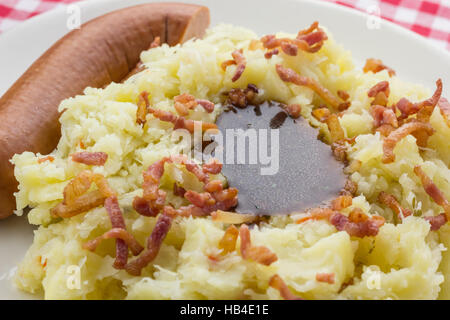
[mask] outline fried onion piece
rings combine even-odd
[[[154,228],[151,234],[147,240],[147,249],[141,253],[141,255],[134,260],[130,262],[125,265],[125,269],[128,273],[132,275],[137,276],[141,275],[142,269],[155,259],[159,252],[161,246],[167,234],[170,229],[173,219],[173,217],[165,213],[160,214]]]
[[[409,209],[401,207],[396,197],[383,191],[378,195],[378,201],[388,207],[401,219],[405,217],[410,216],[413,212]]]
[[[77,152],[71,155],[72,161],[80,163],[87,165],[93,165],[102,166],[106,163],[108,156],[108,154],[104,152],[93,152],[83,151],[81,152]]]
[[[136,115],[136,123],[140,125],[144,125],[146,122],[146,117],[148,112],[148,108],[150,105],[148,98],[148,94],[149,95],[147,91],[142,91],[138,98],[138,99]]]
[[[231,225],[226,229],[225,233],[221,239],[219,243],[219,249],[223,250],[220,254],[225,255],[234,251],[236,247],[236,245],[237,239],[239,235],[239,230],[233,225]]]
[[[364,67],[363,68],[364,73],[368,73],[370,71],[374,73],[377,73],[383,70],[387,70],[390,77],[394,76],[396,73],[393,69],[383,64],[383,62],[378,59],[371,58],[367,59]]]
[[[331,113],[329,109],[325,107],[322,107],[312,110],[312,114],[315,118],[321,122],[325,122],[330,115]]]
[[[422,184],[425,191],[433,200],[438,205],[443,207],[448,221],[450,219],[450,203],[445,197],[444,193],[440,190],[429,176],[424,172],[420,166],[414,166],[414,172],[420,179]]]
[[[277,256],[271,250],[264,246],[252,246],[251,241],[251,236],[247,224],[242,224],[239,230],[239,233],[241,241],[240,250],[242,258],[246,260],[251,260],[261,264],[267,266],[278,260]]]
[[[88,211],[96,207],[103,205],[106,198],[100,191],[96,190],[89,192],[82,195],[73,200],[71,204],[66,205],[62,203],[59,204],[50,210],[51,215],[54,217],[69,218],[74,216]]]
[[[106,178],[101,174],[97,173],[93,173],[92,176],[92,180],[95,184],[100,192],[106,197],[109,197],[116,196],[116,192],[110,187]]]
[[[406,98],[401,99],[397,102],[396,107],[401,113],[400,119],[405,119],[411,115],[418,113],[421,109],[428,106],[432,110],[437,105],[440,100],[442,92],[443,87],[442,80],[438,79],[436,82],[436,89],[433,95],[428,99],[417,103],[413,103]]]
[[[331,201],[331,208],[338,211],[348,207],[351,205],[352,205],[352,197],[349,195],[342,195]]]
[[[276,65],[276,70],[281,80],[288,82],[293,83],[300,86],[305,86],[309,88],[319,95],[324,101],[337,110],[341,102],[336,96],[335,96],[327,89],[314,79],[302,76],[298,74],[293,70],[289,68],[284,67],[279,64]]]
[[[212,219],[212,220],[229,224],[236,224],[251,223],[256,222],[259,218],[258,216],[251,214],[244,214],[226,211],[218,210],[211,213]]]
[[[418,131],[426,132],[427,136],[431,136],[434,132],[434,130],[429,123],[425,123],[417,121],[413,121],[405,124],[393,131],[384,139],[383,146],[383,152],[382,163],[390,163],[395,161],[395,155],[393,151],[397,143],[408,135]],[[417,144],[420,146],[424,146],[423,143],[417,140]]]
[[[125,242],[130,249],[132,251],[133,255],[137,255],[141,253],[144,248],[137,241],[129,232],[122,228],[113,228],[102,235],[98,237],[83,244],[83,248],[91,251],[95,251],[98,246],[103,240],[112,239],[120,239]]]
[[[67,184],[63,191],[63,205],[71,205],[79,197],[90,189],[92,182],[92,172],[86,170],[81,172],[73,179]]]
[[[316,281],[320,282],[324,282],[330,284],[334,284],[335,282],[335,274],[333,273],[317,273],[316,276]]]
[[[345,140],[345,133],[339,121],[339,117],[335,114],[331,114],[327,117],[326,121],[328,128],[330,132],[331,142],[333,143],[343,141]]]
[[[270,278],[269,282],[269,286],[279,291],[282,298],[286,300],[304,300],[304,299],[292,293],[291,291],[282,279],[277,273]]]

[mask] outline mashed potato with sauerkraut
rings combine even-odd
[[[269,279],[277,273],[293,294],[306,299],[450,299],[450,227],[447,223],[437,231],[431,231],[425,216],[436,216],[444,211],[425,191],[413,168],[419,165],[449,200],[450,194],[450,129],[438,107],[434,109],[429,121],[435,131],[425,148],[418,147],[415,136],[409,135],[399,141],[394,150],[395,162],[383,163],[383,138],[379,132],[374,133],[368,90],[382,80],[390,83],[389,105],[404,97],[415,102],[430,98],[432,91],[388,75],[388,70],[364,73],[355,66],[350,53],[335,42],[328,32],[329,38],[317,53],[300,51],[294,57],[281,52],[267,60],[264,48],[249,49],[252,39],[259,39],[253,32],[239,27],[220,25],[208,31],[204,39],[194,40],[172,47],[165,45],[143,52],[141,57],[147,68],[121,84],[113,83],[103,89],[87,88],[83,95],[65,100],[60,104],[62,138],[51,156],[53,161],[38,161],[44,156],[27,152],[14,156],[15,175],[20,185],[16,196],[19,215],[25,207],[30,207],[28,218],[31,224],[39,225],[33,243],[19,267],[15,280],[18,287],[31,293],[43,293],[46,299],[281,299],[279,291],[269,286]],[[200,108],[190,111],[188,118],[213,123],[222,110],[226,92],[252,84],[259,87],[261,99],[301,105],[301,115],[321,131],[325,139],[330,135],[327,125],[314,118],[310,112],[324,102],[311,89],[282,81],[276,71],[277,63],[292,69],[299,74],[315,79],[331,92],[346,91],[350,96],[351,106],[338,118],[347,139],[356,138],[347,148],[348,161],[359,164],[349,174],[358,187],[351,206],[341,211],[345,215],[357,207],[370,217],[380,215],[387,219],[375,237],[353,237],[324,220],[311,219],[302,223],[295,222],[306,213],[297,212],[284,216],[273,216],[251,229],[252,244],[265,246],[277,255],[278,260],[267,266],[243,259],[239,253],[239,240],[235,250],[214,263],[209,257],[219,252],[218,245],[228,225],[205,217],[176,217],[156,257],[138,277],[114,268],[115,240],[106,240],[93,252],[83,249],[82,245],[112,228],[106,209],[101,206],[71,218],[53,219],[49,210],[62,201],[64,188],[77,174],[86,169],[103,174],[117,193],[128,231],[143,245],[152,231],[157,218],[141,216],[131,207],[134,196],[142,194],[142,172],[150,165],[166,156],[180,154],[184,147],[172,138],[173,125],[148,115],[145,127],[135,123],[139,93],[147,90],[151,107],[175,113],[173,99],[177,94],[188,93],[199,99],[208,99],[217,105],[212,114]],[[161,182],[171,200],[176,201],[170,187],[175,181],[183,186],[196,184],[195,178],[174,166],[166,170]],[[105,152],[109,156],[104,166],[89,166],[72,161],[70,155],[79,151]],[[381,191],[394,195],[402,206],[414,213],[399,222],[391,209],[376,200]],[[220,68],[235,49],[242,49],[247,62],[243,75],[235,82],[231,81],[236,67]],[[69,286],[74,265],[79,272],[79,286]],[[333,282],[317,281],[317,274],[334,274]],[[294,39],[296,35],[278,35]]]

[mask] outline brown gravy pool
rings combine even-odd
[[[246,141],[246,164],[224,164],[222,172],[227,178],[229,185],[239,190],[237,212],[242,213],[252,213],[262,215],[285,214],[318,206],[327,202],[336,197],[345,185],[346,177],[343,171],[344,164],[334,159],[330,146],[317,139],[318,130],[313,128],[303,118],[295,119],[291,118],[280,106],[280,104],[272,102],[266,102],[256,106],[249,106],[243,109],[230,107],[218,117],[217,124],[223,135],[225,146],[226,142],[225,129],[275,129],[279,129],[279,171],[273,175],[261,175],[260,167],[268,167],[259,163],[255,164],[248,164],[248,141]],[[271,143],[270,134],[267,134],[268,152],[270,154]],[[236,163],[237,146],[235,138],[234,163]],[[223,155],[226,160],[226,148]]]

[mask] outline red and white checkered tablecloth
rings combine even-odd
[[[450,50],[450,0],[321,0],[332,2],[373,14],[374,12],[379,13],[381,17],[396,23],[414,31],[429,39],[439,46]],[[80,0],[0,0],[0,33],[5,31],[13,27],[22,21],[40,13],[62,6],[79,1]]]

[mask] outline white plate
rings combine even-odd
[[[213,25],[222,22],[244,26],[252,29],[261,35],[278,31],[296,32],[316,20],[328,27],[338,41],[351,51],[356,60],[362,63],[368,57],[380,58],[388,65],[394,68],[399,76],[408,81],[424,84],[430,88],[434,88],[434,82],[438,77],[442,78],[444,85],[450,84],[450,54],[444,50],[435,46],[427,40],[407,30],[383,20],[378,28],[372,29],[367,26],[374,25],[366,14],[322,1],[292,0],[230,0],[224,1],[198,0],[189,2],[207,5],[211,11]],[[0,69],[2,73],[0,80],[0,94],[7,90],[18,77],[26,70],[28,66],[59,38],[69,31],[65,25],[69,15],[63,7],[56,10],[40,15],[21,24],[13,30],[0,36]],[[26,217],[12,217],[0,222],[0,299],[25,299],[31,297],[16,290],[11,284],[8,275],[21,259],[32,241],[32,227],[26,223]],[[83,22],[110,11],[135,4],[158,1],[134,0],[92,0],[79,3]],[[447,97],[449,92],[446,85],[444,91]]]

